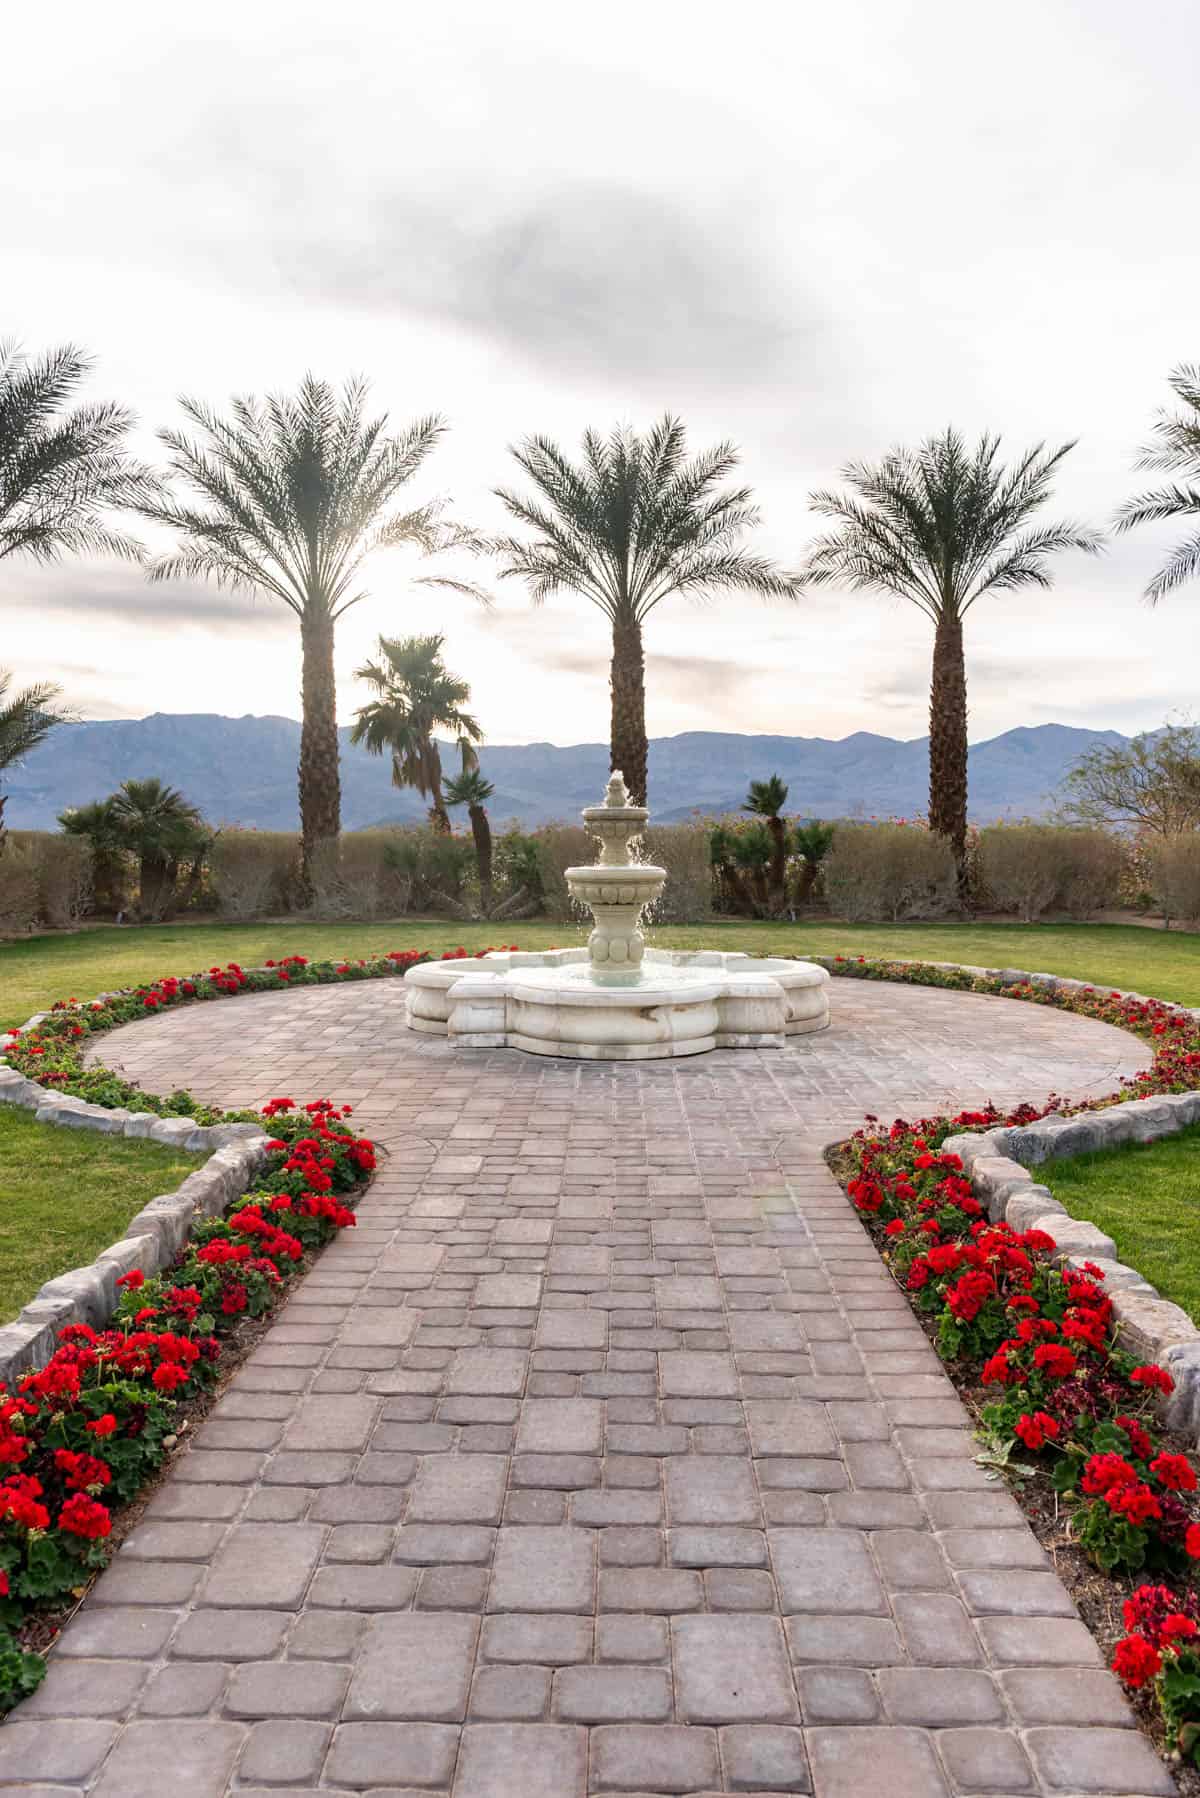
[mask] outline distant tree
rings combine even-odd
[[[77,346],[65,345],[31,361],[12,340],[0,341],[0,559],[19,553],[48,564],[68,553],[111,554],[135,560],[143,556],[142,546],[112,523],[111,512],[142,507],[157,490],[152,472],[128,455],[124,443],[134,422],[132,412],[110,403],[69,406],[94,364]]]
[[[1175,368],[1167,379],[1182,407],[1173,413],[1161,408],[1153,428],[1154,440],[1142,449],[1134,466],[1140,470],[1172,472],[1179,477],[1174,484],[1133,497],[1118,510],[1115,523],[1119,533],[1141,525],[1175,519],[1200,517],[1200,365],[1186,363]],[[1183,540],[1148,585],[1145,596],[1153,603],[1200,573],[1200,528]]]
[[[786,896],[787,829],[782,813],[788,797],[788,787],[778,775],[773,774],[765,780],[751,782],[742,810],[764,819],[773,845],[768,878],[772,907],[782,909]]]
[[[123,828],[115,810],[114,798],[110,797],[62,812],[58,818],[59,826],[68,834],[85,839],[91,848],[95,907],[101,912],[122,910],[125,902],[126,871],[129,864],[128,851]]]
[[[1085,753],[1067,773],[1060,790],[1060,816],[1064,822],[1087,825],[1131,826],[1163,839],[1200,826],[1200,736],[1194,726],[1168,725],[1157,732],[1140,734],[1127,742],[1097,746]]]
[[[506,537],[493,546],[503,558],[500,576],[524,579],[536,604],[564,587],[587,598],[608,617],[612,630],[610,768],[622,769],[633,804],[646,804],[647,780],[643,631],[646,616],[673,593],[704,599],[724,590],[750,591],[764,597],[796,597],[797,582],[766,559],[737,548],[740,539],[760,521],[749,487],[716,491],[739,462],[737,450],[726,441],[687,460],[685,425],[668,413],[644,436],[620,426],[604,437],[590,430],[583,435],[583,461],[574,465],[554,442],[543,437],[528,437],[510,451],[535,490],[529,499],[503,488],[496,493],[512,517],[534,533],[532,542]]]
[[[898,595],[919,607],[935,629],[929,715],[929,827],[951,843],[965,895],[967,810],[967,707],[963,623],[966,613],[984,594],[1051,585],[1048,558],[1070,548],[1093,554],[1101,548],[1102,534],[1075,524],[1031,525],[1030,520],[1050,496],[1052,479],[1073,443],[1048,452],[1038,443],[1007,468],[998,461],[1000,438],[984,434],[972,454],[957,431],[950,427],[915,450],[896,447],[876,465],[854,461],[841,470],[850,492],[815,491],[809,501],[818,514],[835,519],[839,528],[814,542],[801,577],[808,586],[831,584]]]
[[[60,823],[68,833],[89,837],[99,859],[119,849],[136,858],[138,873],[138,914],[142,921],[155,921],[167,915],[179,895],[179,883],[186,870],[191,891],[198,884],[206,851],[213,838],[197,810],[179,791],[156,778],[128,780],[106,800],[61,815]]]
[[[10,671],[0,669],[0,776],[21,763],[49,734],[59,724],[70,721],[75,715],[57,705],[62,689],[51,683],[38,683],[26,689],[10,692],[13,677]],[[7,836],[4,824],[5,794],[0,791],[0,854],[4,848]]]
[[[476,850],[482,915],[489,916],[493,905],[493,853],[490,823],[485,804],[494,794],[495,788],[476,767],[447,780],[444,790],[444,799],[447,806],[467,805]]]
[[[818,820],[795,827],[791,845],[802,866],[798,881],[797,901],[802,904],[808,900],[816,884],[822,863],[832,848],[835,832],[833,824]]]
[[[435,732],[441,729],[454,734],[464,775],[477,768],[476,745],[482,741],[483,731],[476,718],[463,709],[470,699],[470,684],[449,673],[442,659],[443,635],[378,640],[378,659],[356,669],[356,677],[374,687],[377,697],[357,710],[350,740],[374,754],[391,753],[393,786],[412,788],[430,801],[430,818],[435,828],[449,834],[450,824],[442,789],[442,765]]]
[[[287,606],[299,621],[302,656],[302,722],[299,781],[303,863],[309,893],[314,857],[336,860],[340,820],[340,785],[334,678],[334,626],[367,592],[356,584],[362,563],[372,553],[408,544],[426,556],[474,541],[469,533],[445,520],[439,501],[397,511],[396,499],[440,439],[446,426],[437,416],[420,419],[395,436],[385,436],[388,416],[366,416],[367,384],[350,380],[338,394],[330,384],[307,374],[295,395],[235,397],[225,418],[186,396],[179,401],[198,438],[167,430],[159,434],[170,453],[170,472],[193,499],[167,499],[145,509],[147,516],[179,532],[180,548],[152,564],[152,578],[207,577],[226,588],[266,594]],[[428,576],[422,582],[486,597],[469,582]]]

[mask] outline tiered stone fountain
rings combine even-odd
[[[812,963],[713,951],[663,951],[646,948],[640,922],[645,909],[660,895],[667,877],[665,869],[635,860],[630,845],[646,826],[647,808],[631,805],[621,772],[613,772],[603,804],[583,810],[584,823],[601,845],[598,862],[565,871],[570,894],[593,912],[594,924],[587,947],[537,952],[493,952],[465,967],[462,961],[424,964],[410,970],[405,980],[408,1025],[418,1031],[448,1035],[463,1047],[513,1047],[537,1054],[592,1059],[634,1060],[693,1055],[717,1048],[754,1049],[783,1046],[788,1037],[825,1028],[829,1024],[828,973]]]

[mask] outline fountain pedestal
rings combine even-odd
[[[588,808],[582,816],[602,846],[598,863],[565,871],[571,895],[591,908],[595,922],[587,947],[534,952],[493,952],[468,964],[456,961],[417,965],[405,977],[407,1024],[419,1032],[447,1035],[462,1047],[516,1047],[531,1053],[584,1059],[635,1060],[690,1056],[717,1048],[756,1049],[783,1047],[788,1038],[825,1028],[829,1024],[828,972],[812,963],[713,951],[662,951],[646,948],[640,924],[642,912],[662,891],[666,870],[633,860],[629,842],[645,828],[647,809],[630,805],[620,773],[613,773],[603,806]]]

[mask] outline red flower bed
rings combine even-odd
[[[242,1316],[260,1317],[274,1306],[308,1254],[356,1219],[345,1199],[368,1178],[375,1165],[374,1145],[346,1125],[351,1109],[320,1099],[298,1109],[285,1097],[263,1108],[276,1131],[255,1188],[235,1202],[223,1218],[198,1221],[182,1256],[170,1270],[151,1279],[136,1269],[120,1278],[118,1312],[104,1331],[78,1323],[60,1331],[57,1349],[46,1366],[19,1379],[11,1391],[0,1384],[0,1711],[36,1687],[44,1671],[40,1656],[25,1652],[16,1633],[36,1610],[61,1606],[105,1562],[114,1508],[133,1498],[176,1441],[179,1408],[217,1378],[223,1341]]]

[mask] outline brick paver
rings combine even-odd
[[[137,1025],[105,1039],[103,1058],[146,1083],[232,1104],[325,1094],[356,1103],[358,1123],[387,1147],[357,1228],[332,1244],[218,1404],[65,1634],[41,1693],[0,1732],[0,1785],[108,1794],[382,1790],[457,1798],[584,1798],[588,1794],[815,1792],[817,1798],[926,1798],[970,1792],[1152,1795],[1174,1790],[1014,1505],[976,1466],[966,1416],[927,1342],[820,1157],[823,1145],[877,1114],[1108,1088],[1145,1059],[1137,1043],[1104,1025],[976,995],[838,983],[832,1030],[782,1051],[637,1066],[548,1062],[509,1051],[463,1053],[405,1031],[399,982],[246,998]]]

